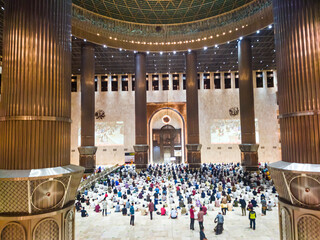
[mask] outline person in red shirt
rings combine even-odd
[[[251,200],[248,205],[247,210],[250,211],[253,209],[253,203],[252,205]]]
[[[193,230],[194,230],[194,214],[196,210],[195,211],[193,204],[190,209],[190,229]]]
[[[196,190],[194,188],[192,191],[192,195],[195,196],[196,192]]]
[[[165,206],[164,204],[163,207],[161,209],[161,216],[165,216],[166,215],[166,211]]]
[[[205,204],[203,204],[202,209],[204,213],[205,216],[207,213],[207,206],[206,208]]]
[[[152,214],[154,210],[154,205],[152,201],[150,200],[149,204],[148,205],[149,210],[150,214],[150,218],[152,221]]]
[[[204,214],[203,209],[204,208],[200,207],[200,211],[198,213],[198,219],[200,230],[203,226],[203,222],[204,218],[203,219]]]

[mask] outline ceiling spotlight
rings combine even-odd
[[[164,53],[161,51],[160,54],[161,55]]]
[[[149,51],[147,51],[147,54],[149,54]]]
[[[230,41],[228,41],[227,44],[230,44]]]
[[[85,42],[88,40],[84,39],[84,43]]]
[[[219,45],[215,44],[215,48],[218,48],[218,46]]]
[[[173,51],[173,54],[176,54],[176,51]]]
[[[188,49],[189,54],[191,51],[191,49]]]
[[[272,25],[269,25],[268,28],[271,29],[272,27]]]
[[[259,34],[260,32],[260,30],[259,30],[255,33]]]
[[[102,46],[105,48],[107,48],[107,46],[105,45]]]
[[[122,48],[120,48],[119,51],[122,51]]]
[[[240,37],[239,40],[241,41],[243,38],[244,37]]]
[[[206,45],[203,49],[203,50],[207,50],[207,49]]]
[[[137,51],[134,51],[134,53],[137,53]]]

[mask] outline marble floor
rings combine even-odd
[[[197,221],[195,221],[195,230],[191,231],[189,228],[190,221],[189,216],[183,216],[179,215],[178,219],[169,219],[168,216],[161,216],[154,214],[154,220],[150,220],[150,216],[141,216],[141,212],[136,212],[135,217],[135,226],[129,226],[130,216],[124,216],[120,213],[114,213],[113,209],[107,217],[102,217],[101,213],[96,213],[87,208],[89,215],[87,218],[81,218],[80,213],[76,213],[76,240],[120,239],[150,239],[154,240],[169,239],[179,240],[200,239],[199,234],[199,226]],[[241,216],[241,208],[237,208],[232,212],[228,212],[225,217],[224,232],[220,235],[216,236],[213,230],[215,224],[214,219],[220,209],[216,208],[212,211],[209,211],[204,220],[205,234],[208,240],[212,239],[231,240],[249,239],[260,240],[276,240],[280,239],[279,234],[279,225],[277,208],[273,208],[273,211],[267,211],[267,216],[261,216],[261,212],[260,208],[256,208],[257,216],[257,224],[255,232],[249,228],[249,223],[248,216]]]

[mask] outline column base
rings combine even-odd
[[[135,163],[136,169],[146,169],[148,165],[148,152],[149,146],[146,144],[138,144],[133,146],[135,151]]]
[[[37,240],[46,239],[59,240],[75,239],[74,234],[74,200],[84,169],[78,166],[70,165],[61,167],[26,170],[0,170],[0,235],[2,240],[7,240],[11,239],[20,240]]]
[[[254,172],[259,170],[258,157],[258,152],[257,152],[259,145],[257,144],[240,144],[239,147],[241,151],[241,164],[245,172],[246,171]]]
[[[96,155],[97,147],[93,146],[82,146],[77,148],[80,154],[79,157],[80,158],[79,160],[80,166],[84,167],[85,169],[84,173],[92,173],[95,171],[96,167]]]
[[[319,237],[320,229],[320,210],[317,211],[292,205],[280,200],[278,205],[279,209],[280,240],[304,239],[307,240],[311,239],[316,240],[320,240],[320,235]]]
[[[268,169],[269,169],[280,199],[279,204],[280,235],[282,240],[301,239],[311,239],[320,240],[320,181],[319,183],[320,175],[320,164],[308,164],[279,161],[269,165]]]
[[[189,166],[189,168],[200,168],[201,164],[201,149],[202,145],[200,144],[186,144],[187,150],[187,159]]]
[[[74,205],[72,202],[69,206],[54,212],[43,214],[27,216],[0,216],[0,235],[2,240],[13,240],[11,239],[20,240],[40,240],[45,239],[60,240],[71,240],[75,239],[75,214]]]

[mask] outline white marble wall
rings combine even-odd
[[[239,107],[239,90],[234,88],[236,87],[233,81],[231,89],[224,89],[224,82],[221,82],[222,89],[213,89],[213,77],[211,77],[211,89],[203,89],[203,84],[200,84],[201,88],[199,93],[200,142],[202,145],[202,162],[236,162],[240,161],[240,151],[237,144],[220,144],[222,145],[211,144],[210,128],[214,119],[228,119],[239,118],[239,115],[233,118],[229,114],[229,108],[234,107]],[[129,91],[125,92],[121,92],[121,83],[119,83],[119,92],[112,92],[110,82],[108,92],[101,92],[100,79],[99,75],[98,91],[96,94],[96,110],[101,109],[105,111],[106,115],[104,121],[124,121],[124,146],[104,146],[98,147],[97,156],[97,164],[107,164],[124,163],[124,152],[132,152],[135,139],[134,108],[134,92],[132,91],[131,78],[129,74]],[[260,140],[259,156],[259,160],[263,162],[271,162],[280,160],[279,128],[277,119],[276,88],[277,84],[276,75],[274,80],[275,84],[275,88],[267,88],[266,79],[266,74],[263,74],[264,78],[264,88],[254,88],[255,100],[255,115],[258,120]],[[78,76],[78,92],[72,92],[72,117],[71,142],[71,161],[74,165],[79,163],[78,144],[78,133],[80,126],[81,109],[80,106],[80,76]],[[174,90],[164,91],[160,89],[159,91],[147,91],[147,102],[186,102],[185,90],[182,90],[182,74],[180,74],[180,90]],[[149,89],[151,89],[151,81],[149,81]],[[234,81],[234,74],[232,73],[232,80]],[[172,87],[172,82],[168,84]],[[122,79],[119,75],[118,79]]]

